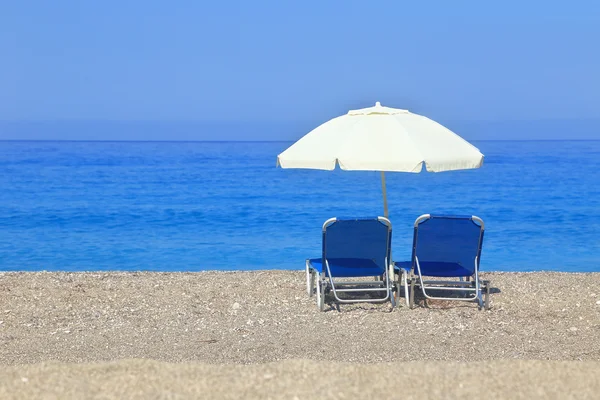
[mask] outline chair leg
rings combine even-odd
[[[408,284],[408,276],[406,272],[403,272],[402,275],[402,280],[403,280],[402,284],[404,288],[404,295],[405,303],[407,307],[410,307],[409,293]]]
[[[409,308],[412,309],[414,308],[414,304],[415,288],[415,279],[413,278],[411,278],[410,289],[410,295]]]
[[[322,283],[321,279],[317,279],[316,290],[316,301],[319,311],[323,311],[324,309],[324,301],[325,295],[324,290],[324,286]]]
[[[488,281],[484,281],[485,289],[485,293],[484,306],[485,310],[489,310],[490,308],[490,286],[490,282]]]
[[[313,283],[312,285],[312,272],[307,259],[305,266],[306,276],[307,295],[311,298],[314,285]]]

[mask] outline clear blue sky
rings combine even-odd
[[[371,106],[375,101],[424,114],[444,123],[483,121],[564,120],[590,121],[586,135],[600,139],[600,7],[597,1],[469,1],[331,1],[323,0],[287,1],[159,1],[147,0],[61,1],[4,1],[0,7],[0,106],[0,138],[62,138],[59,128],[41,132],[35,121],[88,121],[132,124],[136,121],[171,123],[189,126],[254,126],[252,133],[229,134],[234,139],[294,139],[298,134],[352,108]],[[213,139],[206,131],[197,137],[188,131],[186,138]],[[67,138],[91,138],[74,132]],[[272,127],[261,133],[260,124]],[[282,131],[293,125],[298,131]],[[28,129],[21,126],[23,121],[29,121]]]

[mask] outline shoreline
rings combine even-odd
[[[74,271],[61,269],[19,270],[0,270],[0,276],[6,274],[61,274],[65,273],[72,274],[184,274],[221,273],[253,273],[276,272],[304,272],[304,268],[297,267],[291,268],[253,269],[212,269],[190,270],[120,270],[116,269],[106,270],[78,270]],[[592,274],[600,274],[600,266],[597,271],[576,271],[546,270],[526,270],[522,271],[494,270],[478,270],[482,274],[490,274],[494,275],[511,274]]]

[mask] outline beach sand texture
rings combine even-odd
[[[413,310],[401,307],[391,311],[388,304],[342,305],[339,311],[318,312],[313,298],[306,296],[303,271],[261,271],[251,272],[150,273],[76,273],[0,273],[0,360],[4,373],[0,375],[0,398],[32,398],[44,393],[50,398],[81,398],[85,393],[90,397],[115,398],[184,398],[188,397],[221,398],[257,397],[266,398],[347,398],[367,393],[365,397],[454,398],[477,393],[488,398],[599,398],[600,389],[600,273],[483,273],[500,292],[492,294],[492,311],[478,311],[475,304],[439,302]]]

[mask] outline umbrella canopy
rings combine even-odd
[[[382,107],[378,101],[375,106],[357,110],[352,110],[319,126],[300,139],[277,157],[277,165],[283,168],[298,168],[332,170],[338,165],[342,170],[358,170],[381,171],[385,216],[387,216],[387,204],[384,172],[389,171],[418,173],[422,171],[424,164],[427,171],[432,172],[479,168],[483,163],[483,154],[475,147],[442,125],[426,117],[401,109]]]

